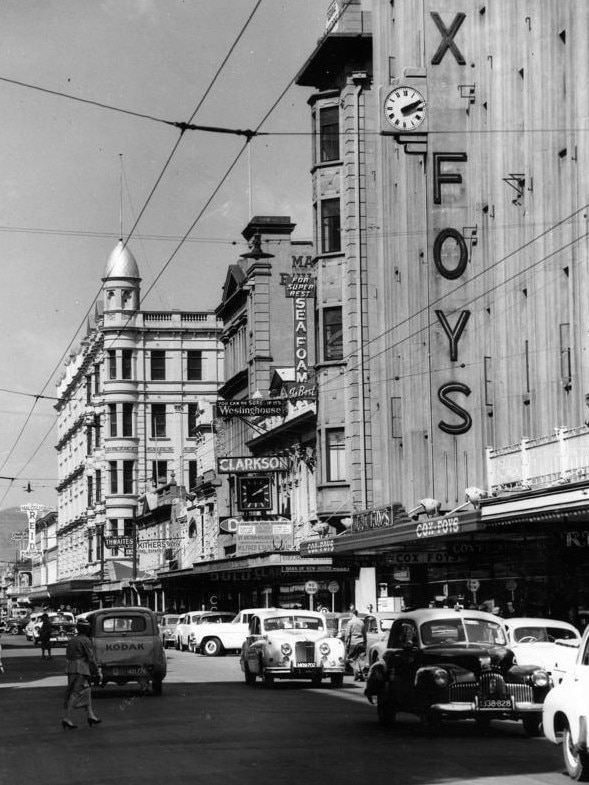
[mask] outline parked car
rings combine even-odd
[[[179,616],[178,614],[164,614],[159,617],[158,622],[161,637],[164,648],[175,645],[175,631]]]
[[[6,632],[11,635],[16,635],[23,634],[26,626],[28,623],[29,619],[28,615],[27,617],[18,616],[20,617],[11,617],[7,619],[6,624]]]
[[[174,633],[174,638],[175,648],[180,651],[184,651],[188,650],[188,646],[189,636],[191,632],[198,623],[198,620],[206,611],[190,611],[180,615],[177,622]]]
[[[507,633],[508,646],[514,652],[516,665],[533,664],[544,668],[551,674],[554,684],[559,683],[564,673],[574,665],[581,638],[579,631],[570,623],[562,621],[543,618],[516,617],[503,620]]]
[[[212,627],[207,626],[201,630],[197,628],[198,632],[202,632],[202,636],[196,635],[194,644],[205,656],[220,656],[231,651],[240,652],[247,635],[249,622],[252,616],[260,610],[277,610],[273,609],[248,608],[238,612],[231,622],[221,623]]]
[[[589,628],[587,628],[582,637],[575,661],[570,669],[562,675],[562,680],[548,694],[543,707],[543,730],[546,737],[555,744],[561,744],[564,762],[567,772],[572,779],[583,782],[589,781],[589,724],[588,720],[589,692]]]
[[[394,620],[400,616],[399,612],[388,611],[369,614],[365,617],[364,622],[367,639],[367,645],[366,664],[367,668],[379,658],[387,647],[389,633]]]
[[[66,645],[70,638],[74,636],[76,632],[75,623],[75,618],[72,613],[63,611],[57,612],[47,612],[52,630],[50,641],[52,646],[63,644]],[[42,613],[33,624],[33,640],[35,645],[39,645],[39,635],[42,623]]]
[[[167,663],[163,645],[159,632],[156,614],[148,608],[136,606],[105,608],[80,615],[91,624],[90,634],[102,674],[101,687],[111,682],[120,685],[137,681],[145,691],[151,684],[152,693],[159,696],[162,692],[162,683],[167,673]]]
[[[24,633],[27,640],[35,643],[35,646],[37,643],[34,634],[34,627],[37,622],[40,618],[43,612],[35,612],[37,613],[32,613],[24,629]]]
[[[482,611],[440,609],[424,609],[400,613],[393,623],[384,654],[370,669],[365,693],[371,702],[376,697],[379,721],[386,725],[393,723],[398,712],[410,712],[420,717],[425,728],[431,733],[438,733],[443,719],[475,719],[483,729],[494,719],[522,720],[527,735],[539,735],[542,716],[542,704],[552,685],[549,675],[545,670],[534,665],[514,665],[514,653],[507,646],[506,630],[500,617]]]
[[[247,684],[253,686],[259,676],[267,687],[272,685],[275,679],[310,679],[314,686],[319,686],[323,678],[329,678],[332,686],[338,688],[342,686],[344,677],[345,653],[343,641],[329,634],[324,614],[315,611],[266,609],[255,612],[249,620],[248,633],[241,650],[240,663]]]
[[[205,639],[205,645],[209,647],[217,645],[211,642],[212,638],[208,636],[214,635],[214,630],[208,630],[206,626],[230,623],[235,618],[236,614],[232,612],[209,611],[202,614],[195,628],[190,631],[188,641],[188,647],[190,651],[194,653],[200,651],[203,638]]]

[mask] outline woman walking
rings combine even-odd
[[[43,613],[41,617],[41,625],[39,629],[39,643],[41,647],[41,655],[42,659],[52,659],[51,650],[51,644],[52,626],[47,613]],[[47,657],[45,656],[47,651]]]
[[[80,619],[76,623],[77,635],[68,642],[66,649],[66,670],[68,682],[64,705],[65,715],[61,722],[64,730],[74,729],[78,727],[72,720],[71,716],[73,709],[82,708],[86,710],[88,726],[92,727],[102,721],[96,717],[92,707],[90,680],[100,676],[100,672],[92,643],[88,635],[90,631],[90,622],[84,619]]]

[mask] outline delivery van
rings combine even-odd
[[[150,683],[153,695],[162,695],[162,683],[166,675],[167,664],[156,615],[151,609],[138,606],[124,606],[126,607],[104,608],[81,615],[91,623],[90,635],[96,652],[97,661],[102,672],[101,686],[105,686],[108,682],[120,685],[135,681],[145,688]]]

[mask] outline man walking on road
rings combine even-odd
[[[355,681],[364,681],[363,668],[367,642],[366,630],[363,622],[358,616],[358,611],[355,609],[351,618],[347,625],[345,633],[344,642],[346,646],[346,651],[347,659],[353,669]]]

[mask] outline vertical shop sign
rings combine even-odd
[[[281,284],[285,286],[286,297],[294,299],[294,349],[295,383],[302,383],[308,381],[309,375],[308,344],[307,314],[308,308],[307,303],[309,298],[314,297],[315,291],[315,280],[312,272],[300,272],[289,275],[284,273],[281,277]]]

